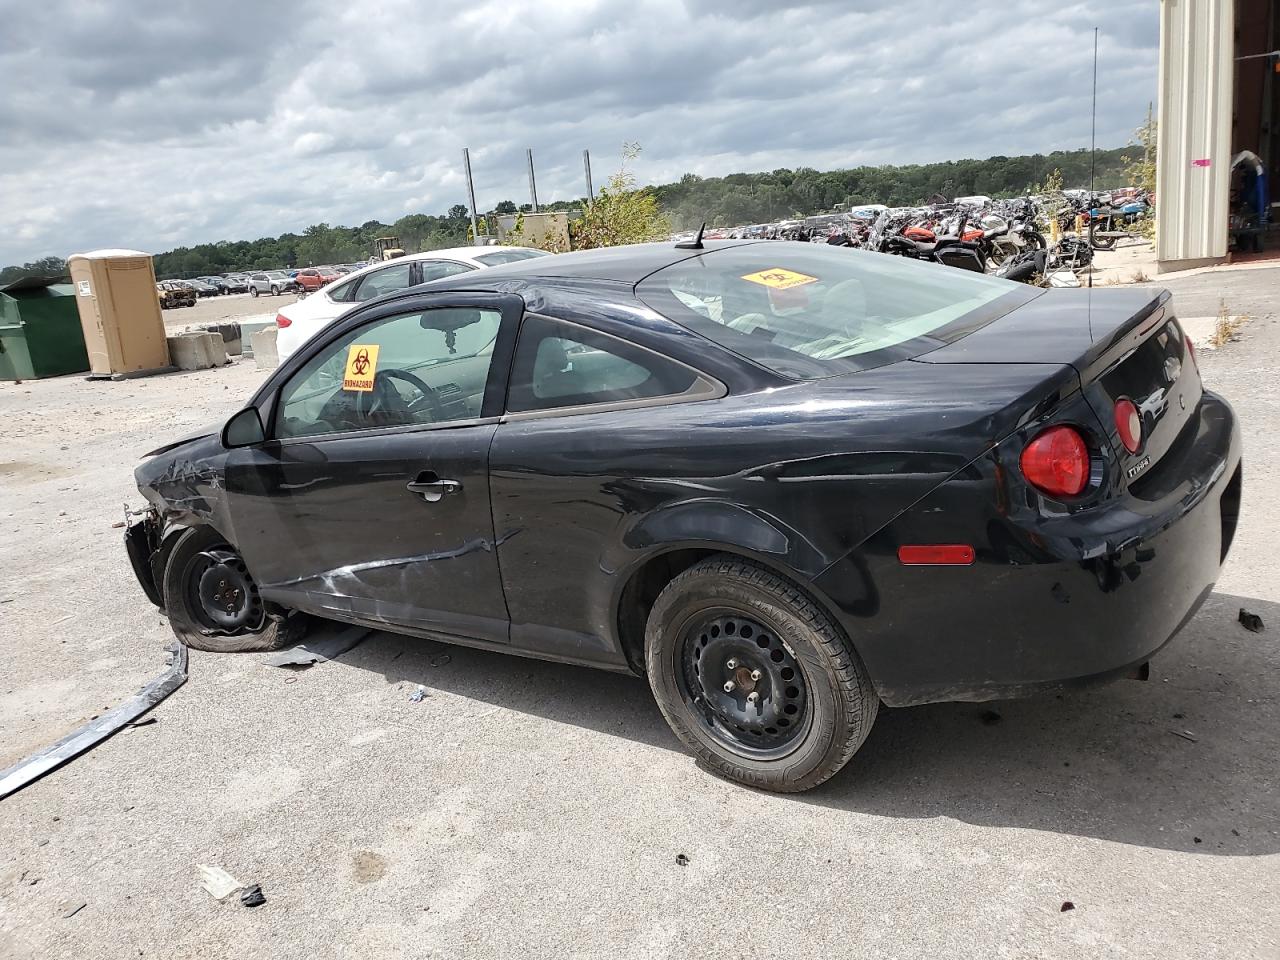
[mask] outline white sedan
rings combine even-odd
[[[531,248],[504,246],[472,246],[429,251],[410,255],[385,262],[378,262],[347,275],[305,298],[281,308],[276,317],[278,357],[282,362],[308,340],[354,306],[383,294],[465,272],[547,255],[545,251]]]

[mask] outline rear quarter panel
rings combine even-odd
[[[584,645],[604,644],[621,663],[616,637],[616,604],[629,578],[651,557],[677,548],[708,547],[755,557],[803,582],[812,580],[898,514],[959,471],[1034,411],[1057,403],[1077,383],[1069,368],[1040,364],[934,367],[904,363],[837,379],[763,390],[713,401],[507,422],[499,427],[490,455],[491,490],[500,564],[517,646],[521,630],[555,632]]]

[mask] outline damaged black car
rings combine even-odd
[[[1211,591],[1235,531],[1241,492],[1241,437],[1230,405],[1204,388],[1169,294],[1144,290],[1040,290],[981,275],[824,245],[754,242],[623,247],[536,259],[410,289],[362,305],[321,332],[283,364],[220,430],[154,450],[135,473],[148,507],[126,533],[128,552],[143,588],[187,646],[213,651],[267,650],[296,640],[312,617],[645,676],[674,733],[713,770],[743,783],[786,792],[812,788],[840,770],[867,737],[880,705],[1002,698],[1119,676],[1144,663],[1179,631]]]

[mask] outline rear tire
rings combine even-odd
[[[257,588],[238,553],[219,533],[208,527],[197,527],[180,534],[169,555],[163,577],[163,596],[170,625],[179,641],[191,649],[216,652],[270,651],[297,642],[305,633],[305,617],[292,612],[282,620],[269,619],[257,595]],[[210,591],[218,591],[226,601],[215,603]]]
[[[700,562],[670,581],[653,605],[646,629],[646,666],[655,699],[676,736],[713,772],[744,785],[780,792],[799,792],[815,787],[842,769],[868,736],[880,704],[858,655],[828,616],[792,584],[756,563],[721,554]]]
[[[278,296],[280,292],[278,287],[272,286],[270,292],[273,297]]]
[[[259,292],[256,286],[252,286],[249,291],[251,296],[255,298],[259,296]]]

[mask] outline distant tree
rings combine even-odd
[[[920,165],[862,167],[822,172],[806,167],[705,178],[688,172],[677,181],[640,190],[626,172],[625,156],[621,182],[612,177],[594,204],[583,199],[550,203],[545,209],[582,213],[573,229],[583,245],[629,242],[622,237],[644,238],[667,231],[667,220],[678,229],[690,229],[705,221],[730,225],[773,221],[781,217],[821,212],[842,201],[900,206],[919,203],[937,192],[951,196],[979,192],[997,197],[1021,195],[1059,170],[1065,186],[1087,186],[1091,164],[1088,149],[1013,157],[999,156]],[[413,213],[388,226],[370,219],[357,228],[316,224],[302,232],[251,240],[221,241],[177,248],[155,255],[156,276],[170,278],[257,268],[358,260],[370,256],[375,235],[397,235],[408,250],[427,250],[464,244],[469,234],[469,208],[455,203],[444,216]],[[1097,152],[1097,187],[1106,190],[1132,182],[1154,186],[1155,124],[1151,120],[1135,134],[1143,158],[1135,157],[1133,147]],[[60,269],[58,256],[2,268],[0,281]],[[509,199],[498,205],[497,212],[515,214],[519,208]]]
[[[503,200],[494,208],[494,212],[500,215],[509,215],[517,213],[518,209],[515,203],[510,200]]]

